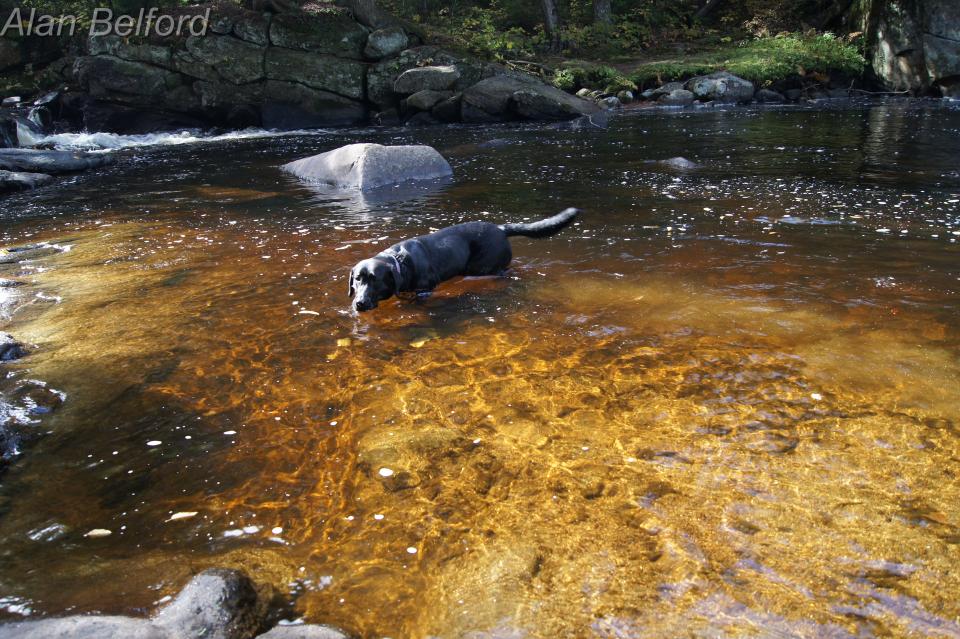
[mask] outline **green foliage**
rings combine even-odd
[[[602,90],[609,93],[615,93],[624,89],[636,91],[637,87],[631,80],[612,67],[578,60],[564,62],[554,74],[553,81],[554,85],[566,91],[574,92],[582,88],[587,88],[593,90]]]
[[[504,18],[498,10],[472,7],[455,16],[446,12],[439,15],[433,27],[441,43],[483,58],[501,61],[512,59],[528,59],[533,57],[537,38],[519,27],[499,28]]]
[[[633,81],[642,86],[725,70],[762,85],[797,74],[838,72],[853,76],[860,75],[865,67],[866,61],[856,46],[828,33],[813,35],[787,34],[744,41],[734,45],[679,58],[643,63],[631,75]]]
[[[560,69],[555,72],[553,79],[553,85],[562,90],[569,92],[576,92],[578,89],[574,73],[569,69]]]

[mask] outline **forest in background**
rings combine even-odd
[[[423,30],[431,42],[496,61],[545,64],[553,70],[556,85],[571,91],[581,87],[602,88],[603,84],[641,87],[723,69],[762,85],[793,75],[841,73],[850,76],[860,76],[865,66],[862,36],[848,18],[854,0],[543,0],[532,2],[521,0],[382,0],[379,5]]]

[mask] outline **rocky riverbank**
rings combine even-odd
[[[457,55],[433,46],[423,46],[418,36],[398,26],[376,29],[363,25],[345,10],[329,7],[311,11],[259,12],[218,4],[205,35],[129,38],[110,35],[90,37],[76,55],[66,56],[60,68],[60,84],[66,88],[55,108],[49,108],[45,122],[28,114],[6,113],[19,127],[70,128],[121,133],[142,133],[181,128],[240,128],[257,126],[276,129],[373,124],[491,121],[518,119],[568,119],[596,111],[596,106],[532,77],[497,65]]]
[[[225,569],[208,569],[195,576],[176,597],[148,619],[119,616],[75,616],[25,621],[0,625],[0,639],[101,639],[107,637],[123,637],[127,639],[180,639],[190,637],[202,637],[206,639],[251,639],[256,636],[265,639],[349,639],[349,635],[330,625],[278,625],[275,611],[272,607],[275,596],[268,588],[257,587],[244,572]]]

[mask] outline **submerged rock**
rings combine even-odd
[[[52,176],[43,173],[15,172],[0,170],[0,193],[33,189],[49,184],[53,180]]]
[[[658,161],[659,164],[665,167],[677,170],[692,170],[702,167],[697,163],[689,160],[683,157],[676,157]]]
[[[60,151],[45,151],[29,149],[0,149],[0,170],[55,174],[76,172],[98,167],[111,163],[112,157],[106,154],[93,154],[82,152]]]
[[[349,145],[324,153],[292,162],[283,166],[282,169],[309,183],[329,185],[336,188],[367,190],[411,180],[427,180],[452,176],[452,170],[448,162],[433,148],[425,145],[391,146],[361,143]]]

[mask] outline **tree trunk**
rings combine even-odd
[[[556,0],[543,0],[544,18],[546,31],[550,39],[550,47],[551,51],[559,51],[560,47],[560,34],[559,30],[560,24]]]
[[[612,24],[613,20],[611,4],[611,0],[593,0],[594,24],[608,25]]]

